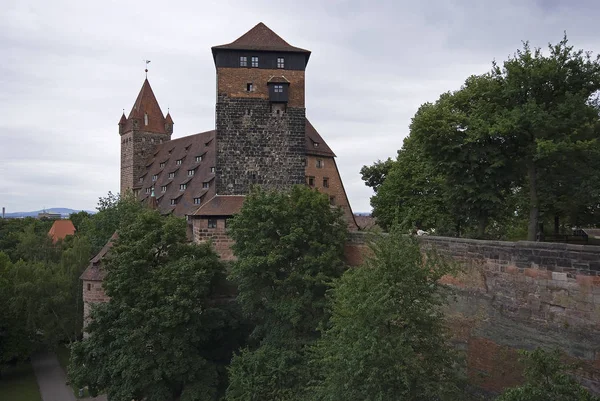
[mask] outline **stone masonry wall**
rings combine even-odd
[[[447,314],[458,347],[466,351],[468,372],[473,383],[491,392],[498,392],[521,381],[521,367],[518,363],[517,349],[533,349],[537,347],[560,348],[567,359],[579,360],[583,367],[577,378],[594,392],[600,392],[600,247],[549,243],[484,241],[437,237],[419,237],[423,249],[434,249],[459,263],[463,271],[456,277],[444,277],[443,282],[455,290],[456,296],[448,307]],[[354,265],[360,263],[367,251],[365,233],[353,233],[345,249],[348,262]]]
[[[171,135],[166,134],[152,133],[140,131],[130,131],[121,135],[121,174],[120,189],[122,194],[136,186],[138,184],[136,180],[146,171],[146,161],[150,155],[152,155],[155,150],[156,145],[164,142],[170,140]]]
[[[308,155],[306,158],[306,166],[305,170],[306,178],[306,184],[309,185],[309,177],[313,177],[313,187],[330,196],[331,203],[342,208],[345,218],[348,223],[348,229],[355,232],[358,228],[355,222],[353,215],[340,175],[333,157],[327,157]]]
[[[89,322],[89,317],[91,309],[91,305],[99,303],[108,302],[109,298],[105,293],[101,281],[83,280],[83,286],[82,290],[83,296],[83,306],[84,328]]]
[[[226,219],[220,218],[217,219],[217,228],[208,228],[208,219],[192,219],[193,239],[197,243],[211,242],[213,247],[222,260],[233,260],[234,256],[231,247],[233,240],[226,234]]]
[[[216,138],[217,151],[216,172],[216,189],[218,195],[246,195],[252,185],[259,185],[265,188],[278,190],[287,188],[292,185],[304,183],[305,143],[305,109],[290,107],[282,114],[271,113],[271,106],[268,100],[252,98],[232,98],[225,96],[219,96],[216,108],[217,133]]]

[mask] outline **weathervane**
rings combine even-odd
[[[152,61],[150,60],[144,60],[146,68],[145,69],[146,77],[147,79],[148,68],[148,64]]]

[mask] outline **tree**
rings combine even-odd
[[[394,161],[390,158],[386,159],[388,160],[383,161],[379,160],[371,166],[363,166],[360,171],[363,180],[367,186],[372,187],[375,193],[376,193],[387,177],[390,171],[394,164]]]
[[[223,266],[209,246],[191,244],[186,240],[185,220],[170,216],[165,218],[155,211],[146,210],[136,215],[131,224],[120,228],[119,237],[106,260],[107,275],[103,283],[110,301],[92,308],[90,324],[87,329],[89,337],[73,345],[69,375],[73,383],[81,387],[87,385],[93,394],[106,390],[109,399],[117,401],[132,400],[215,400],[220,384],[220,363],[231,355],[218,354],[215,350],[216,339],[227,337],[231,324],[229,310],[213,300],[223,276]]]
[[[456,355],[451,346],[444,324],[441,308],[445,301],[445,295],[438,281],[443,275],[453,272],[453,267],[445,263],[434,254],[422,255],[414,237],[403,236],[393,229],[389,236],[381,236],[372,247],[373,255],[363,266],[347,270],[331,292],[332,312],[329,324],[314,348],[312,359],[316,377],[312,390],[312,399],[320,401],[437,400],[458,400],[459,383]]]
[[[516,150],[517,168],[526,172],[527,185],[529,190],[529,209],[528,240],[536,240],[541,203],[540,194],[540,174],[551,158],[573,148],[584,148],[597,139],[600,102],[598,92],[600,88],[600,56],[593,59],[589,53],[569,47],[566,35],[557,45],[548,45],[549,55],[544,55],[539,48],[531,49],[528,42],[501,66],[495,64],[491,76],[499,83],[501,103],[496,113],[494,131]],[[567,164],[561,163],[559,168],[568,168],[570,160]]]
[[[600,401],[600,397],[591,395],[585,388],[575,381],[568,372],[573,370],[575,366],[570,366],[563,364],[560,360],[560,353],[558,350],[548,351],[539,348],[531,352],[525,351],[521,351],[521,361],[525,366],[525,372],[526,384],[505,391],[496,401],[545,401],[549,400],[558,401]]]
[[[378,225],[385,229],[389,229],[395,224],[406,230],[412,230],[416,228],[428,229],[433,228],[442,234],[460,231],[459,225],[460,215],[450,213],[445,195],[445,184],[443,176],[436,172],[430,159],[424,153],[419,143],[409,136],[405,139],[403,147],[398,153],[397,159],[391,166],[384,181],[378,188],[376,195],[371,198],[371,203],[374,215],[377,219]]]
[[[317,327],[326,320],[326,292],[331,286],[334,279],[340,276],[343,268],[343,252],[346,235],[346,224],[339,209],[331,207],[327,196],[304,186],[295,186],[288,192],[267,192],[257,189],[248,195],[241,210],[228,225],[231,238],[235,241],[233,248],[237,261],[232,265],[230,277],[238,287],[238,300],[244,312],[255,326],[251,338],[252,346],[233,358],[230,370],[230,383],[227,393],[227,400],[303,400],[306,387],[306,349],[318,336]]]

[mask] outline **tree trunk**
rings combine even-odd
[[[481,239],[483,238],[485,234],[485,230],[488,222],[487,215],[483,213],[482,213],[478,216],[477,237],[477,238]]]
[[[530,241],[536,241],[537,237],[538,230],[539,210],[539,202],[537,190],[537,173],[535,165],[532,159],[527,164],[527,170],[529,183],[530,195],[530,212],[528,228],[528,235],[527,239]]]
[[[560,218],[558,214],[555,214],[554,219],[554,233],[555,235],[559,235],[560,227]]]

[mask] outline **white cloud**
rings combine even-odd
[[[313,50],[307,71],[307,115],[335,152],[354,211],[369,211],[370,189],[363,185],[358,172],[363,165],[395,155],[408,131],[409,121],[421,103],[435,100],[442,92],[458,88],[467,76],[488,70],[492,59],[503,60],[520,46],[520,40],[529,39],[535,47],[558,41],[566,29],[574,46],[600,52],[596,27],[600,12],[600,4],[594,1],[436,1],[424,2],[390,1],[235,1],[117,1],[89,2],[60,0],[44,1],[7,0],[0,15],[0,41],[4,57],[0,70],[0,205],[11,211],[61,206],[93,210],[98,197],[119,189],[119,142],[117,124],[123,107],[128,114],[143,81],[143,59],[151,59],[149,78],[164,112],[169,107],[175,121],[175,138],[214,128],[215,74],[210,46],[233,41],[261,20],[293,45]]]

